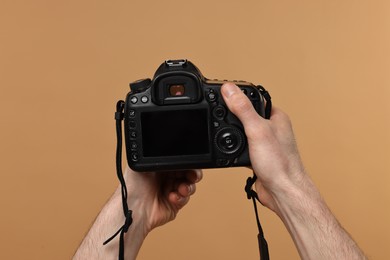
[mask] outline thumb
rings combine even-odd
[[[246,132],[251,129],[258,129],[259,125],[263,119],[255,110],[252,104],[245,94],[241,90],[239,87],[232,83],[225,83],[221,88],[221,92],[226,104],[231,112],[239,119],[245,128]]]

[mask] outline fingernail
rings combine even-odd
[[[195,183],[199,182],[203,177],[203,175],[202,170],[198,170],[196,174],[196,178]]]
[[[235,93],[237,93],[238,89],[238,87],[232,83],[225,83],[222,87],[222,92],[224,93],[225,97],[229,98],[231,96]]]

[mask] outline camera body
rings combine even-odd
[[[250,162],[246,138],[243,127],[239,119],[230,112],[225,104],[220,91],[221,86],[226,81],[206,79],[194,64],[186,60],[169,60],[161,64],[152,79],[142,79],[130,84],[131,91],[127,95],[125,103],[124,122],[126,149],[128,164],[133,170],[142,172],[149,171],[161,171],[183,169],[192,169],[215,168],[238,166],[249,166]],[[264,99],[259,89],[251,83],[243,81],[233,81],[249,98],[258,114],[264,117]]]

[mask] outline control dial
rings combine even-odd
[[[219,151],[227,155],[232,155],[236,153],[241,151],[244,146],[244,136],[242,132],[238,129],[233,127],[226,127],[220,130],[219,130],[215,136],[214,142]]]

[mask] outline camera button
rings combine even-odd
[[[237,145],[238,141],[236,136],[233,133],[227,132],[223,134],[222,134],[219,140],[219,146],[228,151],[234,150]]]
[[[146,96],[142,96],[141,98],[141,102],[143,103],[147,103],[149,100],[150,99]]]
[[[217,121],[213,121],[213,124],[214,128],[218,128],[220,125],[221,124]]]
[[[131,128],[135,128],[136,126],[136,122],[132,120],[130,121],[129,122],[129,127]]]
[[[217,99],[217,94],[213,91],[215,90],[209,90],[209,92],[207,94],[207,98],[209,102],[215,102]]]
[[[131,131],[130,134],[130,138],[131,138],[135,139],[137,136],[136,132],[135,131]]]
[[[216,118],[221,119],[223,119],[225,117],[226,113],[226,109],[222,106],[218,106],[213,110],[213,114]]]
[[[217,163],[218,166],[228,166],[230,162],[228,159],[217,159],[216,163]]]
[[[136,142],[131,142],[131,146],[130,144],[131,150],[136,150],[137,148],[138,147]]]
[[[134,118],[135,116],[135,110],[129,110],[129,113],[128,114],[130,118]]]
[[[132,104],[136,104],[138,102],[138,98],[136,96],[132,96],[134,97],[131,97],[130,101]]]
[[[251,99],[257,99],[258,97],[258,95],[256,91],[251,91],[249,95]]]
[[[133,152],[132,154],[131,152],[131,159],[133,162],[137,162],[139,160],[139,156],[137,152]]]

